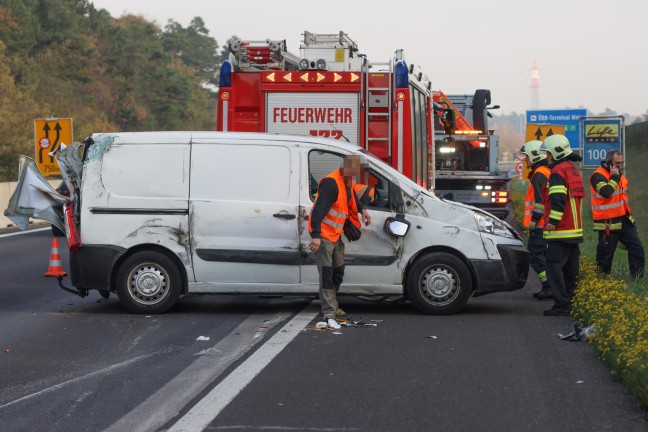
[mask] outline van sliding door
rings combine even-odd
[[[192,255],[197,285],[191,292],[239,292],[243,293],[288,292],[296,290],[299,282],[299,265],[297,219],[299,201],[296,178],[299,163],[291,154],[291,149],[283,146],[251,144],[247,141],[222,143],[204,142],[192,142],[190,201],[190,218],[192,229]]]

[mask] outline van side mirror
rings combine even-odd
[[[383,229],[386,233],[396,237],[404,237],[407,233],[410,227],[410,222],[404,219],[404,216],[399,214],[395,217],[388,217],[385,222]]]

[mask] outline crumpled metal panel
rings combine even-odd
[[[45,220],[58,227],[61,231],[65,231],[63,219],[63,205],[70,199],[57,193],[41,173],[33,159],[22,155],[19,162],[19,181],[6,209],[3,214],[24,231],[28,226],[30,217]]]

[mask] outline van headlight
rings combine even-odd
[[[499,236],[502,236],[510,238],[515,238],[514,234],[510,230],[507,225],[500,220],[481,213],[475,213],[475,218],[479,231],[482,232]]]

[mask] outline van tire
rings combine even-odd
[[[181,274],[175,262],[168,256],[160,252],[150,250],[137,252],[126,258],[119,267],[116,277],[116,292],[123,305],[131,312],[152,314],[163,313],[175,305],[182,291],[182,279]]]
[[[407,276],[406,287],[408,298],[422,313],[442,315],[452,314],[462,309],[467,302],[472,292],[472,281],[470,273],[466,265],[457,257],[448,253],[440,252],[433,252],[425,255],[417,260],[413,265]]]

